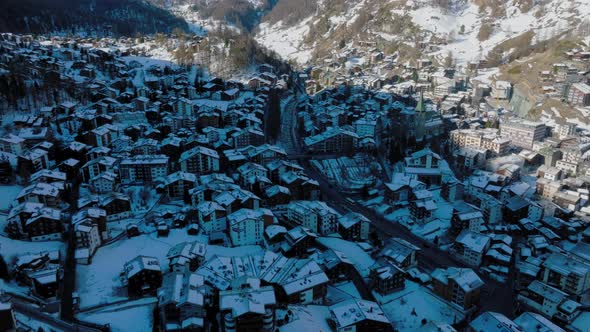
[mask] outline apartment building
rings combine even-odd
[[[528,149],[532,149],[534,142],[542,140],[546,135],[546,127],[544,123],[540,122],[535,122],[519,119],[511,119],[500,123],[500,130],[502,137],[509,139],[512,143],[512,145]]]
[[[578,106],[590,106],[590,85],[583,83],[575,83],[570,86],[567,95],[567,100],[570,104]]]
[[[300,225],[312,231],[321,235],[326,235],[334,233],[338,231],[338,220],[339,214],[332,208],[328,206],[325,202],[317,201],[296,201],[290,203],[287,209],[287,219],[295,224]]]
[[[120,163],[119,170],[122,184],[143,184],[152,183],[156,178],[168,176],[168,157],[164,155],[138,155],[123,159]]]
[[[489,128],[484,130],[462,129],[454,130],[450,132],[451,143],[455,149],[458,148],[472,148],[478,150],[488,150],[497,155],[505,154],[508,150],[510,145],[510,140],[506,138],[501,137],[496,129]]]

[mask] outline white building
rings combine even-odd
[[[493,84],[492,89],[491,96],[496,99],[510,99],[510,98],[512,94],[512,86],[511,82],[498,80]]]
[[[337,232],[338,228],[338,220],[339,214],[332,208],[328,206],[325,202],[317,201],[296,201],[290,203],[287,209],[287,217],[290,221],[307,228],[316,233],[323,235],[331,234]]]
[[[75,258],[78,263],[86,264],[90,264],[92,256],[93,256],[97,248],[100,246],[101,242],[98,226],[87,219],[80,222],[75,225],[76,245]]]
[[[233,245],[237,246],[254,245],[259,244],[263,241],[264,225],[263,213],[261,210],[241,209],[227,216],[227,218],[229,229],[229,235]]]
[[[546,135],[546,127],[544,123],[540,122],[535,122],[519,119],[510,119],[512,120],[505,121],[500,124],[501,135],[506,138],[511,140],[511,141],[514,146],[530,149],[532,148],[534,142],[542,140]]]
[[[471,266],[475,266],[476,267],[481,265],[484,254],[489,248],[492,240],[486,235],[485,235],[467,230],[463,230],[456,239],[453,247],[464,262]]]

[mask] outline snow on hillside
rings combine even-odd
[[[295,26],[289,27],[284,26],[282,22],[279,22],[273,25],[269,25],[268,23],[263,23],[259,25],[260,32],[257,34],[256,39],[262,45],[274,51],[280,56],[285,59],[291,59],[300,64],[304,64],[310,60],[312,55],[312,51],[311,47],[303,47],[303,41],[310,28],[309,25],[313,17],[309,17]]]
[[[438,35],[451,36],[452,42],[445,46],[435,54],[442,58],[451,51],[459,64],[483,58],[497,45],[507,40],[532,30],[536,36],[536,40],[541,41],[552,37],[571,28],[571,21],[577,17],[586,17],[590,12],[590,2],[585,0],[563,1],[553,0],[542,8],[546,12],[539,19],[534,16],[542,7],[536,6],[524,14],[513,0],[509,0],[505,5],[506,17],[494,20],[490,9],[484,14],[479,14],[479,7],[472,2],[468,2],[457,11],[443,14],[439,7],[426,6],[407,12],[412,18],[412,22],[424,29]],[[481,43],[478,39],[479,29],[486,20],[491,20],[495,30],[489,38]],[[466,30],[463,34],[459,34],[462,24]]]
[[[424,32],[439,37],[450,38],[450,42],[432,55],[442,59],[451,51],[459,64],[483,58],[498,44],[532,30],[535,34],[534,41],[542,41],[574,28],[590,14],[590,0],[548,0],[544,5],[538,4],[526,11],[521,9],[518,0],[507,0],[499,12],[506,13],[500,17],[495,16],[489,8],[482,12],[474,0],[454,0],[447,11],[433,4],[432,0],[414,0],[401,3],[388,0],[364,0],[351,2],[348,9],[343,13],[328,18],[331,24],[330,30],[321,37],[329,41],[334,30],[343,25],[350,26],[361,11],[372,12],[385,6],[389,2],[395,4],[390,10],[392,18],[402,16],[410,17],[411,21]],[[260,43],[275,51],[284,58],[294,60],[302,65],[310,59],[315,45],[306,45],[304,41],[311,25],[317,22],[323,10],[294,25],[288,26],[281,21],[274,24],[262,23],[256,37]],[[364,26],[374,35],[379,36],[389,41],[403,40],[404,36],[391,34]],[[483,41],[477,39],[482,24],[490,24],[494,29],[489,38]],[[465,32],[460,33],[462,25]]]

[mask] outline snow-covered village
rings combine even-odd
[[[324,0],[320,1],[214,0],[93,1],[7,0],[9,9],[0,16],[0,331],[138,331],[275,332],[308,331],[530,332],[549,331],[590,332],[590,19],[590,3],[585,0],[491,1],[453,0]]]

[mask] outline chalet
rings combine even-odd
[[[162,331],[201,331],[206,328],[205,315],[205,308],[206,294],[203,277],[192,273],[173,272],[165,274],[162,281],[162,285],[157,291],[159,311],[161,316]]]
[[[370,221],[364,215],[357,213],[353,212],[349,212],[349,213],[338,218],[339,226],[338,231],[343,238],[348,240],[355,241],[365,241],[369,239]]]
[[[207,248],[206,244],[198,242],[183,242],[172,247],[168,252],[166,257],[169,262],[169,267],[170,271],[178,272],[195,271],[198,266],[204,262]]]
[[[291,194],[288,188],[278,185],[274,185],[267,188],[264,193],[264,200],[265,206],[273,207],[279,205],[284,205],[288,204],[291,200]]]
[[[262,210],[241,209],[227,216],[228,228],[229,236],[234,246],[253,245],[262,243],[265,222],[263,212]]]
[[[275,317],[275,309],[276,301],[275,292],[272,286],[266,286],[254,285],[254,287],[246,287],[230,290],[224,290],[219,292],[219,307],[221,311],[222,323],[224,327],[225,331],[235,330],[236,331],[272,331],[274,327]]]
[[[154,257],[142,256],[138,256],[124,264],[124,274],[129,294],[140,296],[146,294],[155,293],[162,283],[162,273],[158,259]]]
[[[126,184],[138,183],[140,184],[153,183],[157,178],[168,175],[168,157],[164,155],[137,155],[132,157],[122,159],[119,165],[119,172],[121,179],[121,183]]]
[[[118,193],[112,193],[105,196],[99,201],[99,206],[106,211],[108,221],[122,219],[130,216],[131,209],[131,205],[129,197],[124,194]]]
[[[283,254],[289,257],[300,257],[308,252],[308,250],[314,246],[317,235],[312,232],[308,229],[300,226],[298,226],[289,230],[284,236],[284,240],[280,247]]]
[[[317,135],[305,138],[304,141],[307,149],[314,152],[320,152],[329,153],[338,151],[346,153],[352,151],[357,145],[359,137],[356,133],[339,128],[334,128]]]
[[[416,246],[410,243],[403,239],[399,238],[389,238],[386,242],[381,250],[378,255],[387,261],[403,270],[407,270],[413,267],[417,266],[417,254],[420,249]]]
[[[447,300],[458,305],[464,309],[468,309],[479,306],[480,294],[483,287],[484,283],[473,270],[466,268],[460,268],[450,267],[445,270],[438,268],[431,274],[434,292],[438,295]]]
[[[350,299],[330,306],[330,316],[329,323],[337,332],[346,331],[393,331],[391,324],[378,304],[370,301],[355,299]]]
[[[27,178],[32,174],[41,170],[45,169],[49,169],[50,165],[50,161],[48,152],[42,149],[36,148],[37,149],[30,150],[18,156],[17,161],[17,168],[19,172],[22,177]]]
[[[478,267],[482,264],[485,253],[491,247],[491,240],[488,236],[465,229],[457,237],[452,247],[455,254],[463,261],[467,264],[474,267]]]
[[[198,223],[205,234],[209,234],[213,232],[218,232],[226,230],[226,219],[227,213],[225,208],[217,202],[203,201],[197,205],[198,217]]]
[[[61,202],[61,193],[59,189],[54,185],[42,182],[39,182],[30,186],[23,188],[15,198],[18,203],[30,202],[35,203],[42,203],[50,207],[58,207]]]

